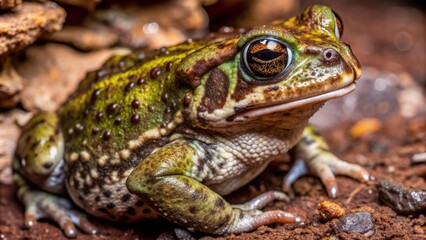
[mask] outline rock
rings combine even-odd
[[[73,6],[77,6],[86,9],[90,11],[95,9],[95,7],[103,0],[55,0],[58,2],[64,3]]]
[[[293,0],[286,0],[284,5],[282,1],[272,0],[253,0],[246,3],[248,5],[243,14],[242,19],[239,19],[239,22],[244,23],[244,26],[255,26],[261,24],[266,24],[274,20],[279,19],[286,15],[296,11],[299,6],[300,2]]]
[[[338,234],[342,232],[351,233],[359,233],[363,234],[368,232],[374,229],[375,225],[374,220],[371,213],[367,212],[359,212],[351,214],[350,214],[340,219],[336,222],[334,223],[333,227],[336,234]]]
[[[15,106],[19,101],[19,94],[22,90],[23,86],[22,78],[18,75],[11,63],[12,59],[9,56],[0,62],[0,108],[9,108]]]
[[[104,61],[115,52],[112,50],[104,50],[87,53],[81,53],[67,46],[56,44],[47,44],[43,46],[32,46],[25,50],[26,59],[17,66],[18,73],[23,77],[25,88],[22,92],[21,96],[23,108],[33,111],[37,110],[52,111],[59,107],[77,87],[79,83],[88,71],[95,70],[101,66]]]
[[[19,137],[20,131],[18,124],[28,121],[32,114],[24,112],[21,110],[13,110],[1,115],[0,116],[0,183],[5,184],[10,184],[12,181],[12,175],[11,164],[14,152],[17,139]]]
[[[419,225],[414,225],[413,227],[413,231],[417,234],[425,234],[425,232],[423,228]]]
[[[395,211],[402,214],[413,214],[420,213],[426,211],[426,190],[422,189],[416,189],[404,187],[398,184],[388,182],[384,181],[380,181],[376,186],[378,190],[379,198],[383,203],[391,208]]]
[[[423,153],[417,153],[412,156],[412,162],[415,163],[426,163],[426,152],[421,152]]]
[[[424,93],[422,89],[423,88],[419,88],[418,84],[410,73],[403,72],[398,75],[398,78],[401,88],[397,96],[398,102],[400,107],[400,111],[401,115],[407,118],[412,118],[421,114],[425,112],[425,107],[426,102],[424,97]]]
[[[69,43],[78,48],[85,51],[92,50],[96,50],[109,47],[116,43],[118,40],[118,36],[111,30],[105,26],[98,26],[93,28],[81,26],[65,26],[61,31],[55,32],[46,36],[42,38],[44,39],[59,42]]]
[[[176,0],[168,0],[153,4],[141,4],[133,3],[104,10],[97,10],[94,15],[97,20],[108,24],[118,35],[120,43],[131,48],[145,47],[152,48],[174,45],[184,41],[187,37],[202,36],[206,32],[208,25],[208,17],[198,0],[188,0],[184,1]]]
[[[180,228],[176,228],[172,231],[168,231],[161,234],[155,239],[158,240],[194,240],[197,238],[194,238],[188,230],[185,230]]]
[[[21,4],[22,2],[22,0],[0,0],[0,9],[10,9],[15,7]]]
[[[173,232],[169,231],[165,232],[164,232],[159,235],[156,239],[157,240],[175,240],[175,236],[174,236]]]
[[[195,239],[189,231],[184,229],[179,228],[175,228],[174,230],[175,236],[176,234],[177,239],[182,240],[195,240]]]
[[[55,3],[51,2],[42,3],[24,2],[21,6],[12,11],[0,15],[0,55],[3,55],[12,51],[18,50],[32,43],[43,33],[57,31],[61,29],[65,19],[66,15],[65,11]]]

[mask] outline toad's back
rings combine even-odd
[[[166,49],[152,53],[141,60],[137,60],[137,55],[144,55],[144,53],[137,53],[126,56],[115,56],[108,60],[100,70],[89,74],[87,78],[83,80],[75,94],[70,99],[59,111],[60,121],[65,134],[66,152],[70,154],[85,151],[91,152],[96,155],[106,155],[110,158],[113,154],[128,147],[128,141],[135,139],[145,131],[166,125],[173,120],[176,114],[181,108],[181,92],[176,86],[173,72],[176,67],[176,63],[191,52],[185,51],[188,45],[183,46],[172,52]],[[196,44],[190,49],[196,50]]]
[[[155,217],[155,211],[138,198],[128,193],[125,184],[126,179],[136,165],[154,149],[163,145],[167,142],[167,137],[174,128],[183,121],[181,110],[185,93],[185,88],[176,86],[174,71],[181,59],[202,46],[196,42],[192,42],[169,48],[164,48],[150,53],[138,52],[125,56],[115,56],[108,60],[100,70],[90,73],[81,83],[77,91],[70,99],[58,112],[58,117],[64,134],[65,150],[65,167],[67,188],[70,195],[77,204],[91,213],[98,216],[122,220],[131,220],[140,218]]]

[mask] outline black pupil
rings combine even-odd
[[[272,39],[260,39],[254,41],[250,43],[246,52],[246,67],[256,76],[254,77],[269,78],[274,77],[282,73],[286,68],[288,59],[288,55],[286,46],[282,43]]]

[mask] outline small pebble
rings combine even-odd
[[[317,208],[322,219],[328,221],[332,219],[339,218],[345,215],[345,211],[342,207],[335,203],[331,201],[326,200],[319,203]]]
[[[340,234],[338,233],[343,232],[352,233],[350,232],[363,234],[366,233],[370,234],[373,232],[369,232],[374,229],[375,225],[373,217],[371,213],[367,212],[358,212],[356,213],[350,214],[343,217],[336,222],[335,222],[333,227],[336,234]]]
[[[424,153],[418,153],[413,155],[412,157],[412,161],[415,163],[425,163],[426,161],[426,152],[422,152]]]
[[[331,235],[328,239],[327,238],[323,238],[323,240],[326,240],[324,239],[331,240],[340,240],[338,239],[340,238],[335,235]]]
[[[184,229],[179,228],[175,228],[174,231],[175,234],[178,239],[193,240],[195,240],[194,236],[193,238],[190,232]]]
[[[191,234],[191,233],[186,230],[178,228],[176,228],[172,231],[170,231],[164,232],[157,237],[157,240],[195,240],[195,239]]]
[[[382,127],[382,123],[379,119],[373,118],[364,118],[357,122],[351,127],[349,131],[351,136],[354,138],[359,138],[368,134],[373,133],[379,131]]]
[[[425,233],[423,229],[420,225],[416,225],[413,227],[414,233],[419,234],[425,234]]]

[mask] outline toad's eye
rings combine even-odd
[[[342,20],[339,15],[335,12],[333,10],[333,13],[335,21],[335,34],[338,39],[340,39],[342,37],[344,29]]]
[[[287,69],[290,64],[292,56],[291,50],[282,42],[276,39],[270,38],[259,38],[261,39],[256,39],[248,43],[243,50],[242,57],[243,66],[248,73],[257,81],[265,81],[270,80],[280,75]]]

